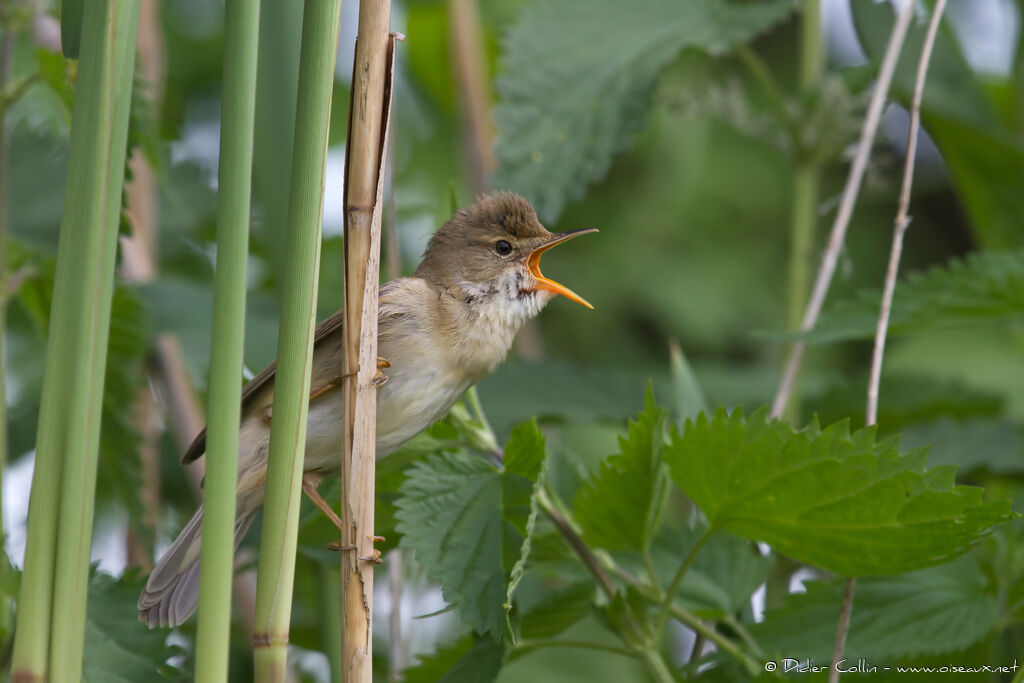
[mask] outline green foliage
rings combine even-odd
[[[954,485],[954,467],[925,468],[926,450],[900,453],[897,439],[876,441],[874,428],[851,433],[843,422],[821,430],[815,422],[800,432],[780,421],[768,421],[766,409],[745,418],[739,409],[728,415],[720,408],[710,420],[704,415],[687,424],[683,434],[674,433],[664,456],[674,480],[704,512],[712,529],[726,529],[751,539],[770,543],[776,550],[799,560],[845,576],[897,573],[944,562],[963,552],[990,527],[1011,517],[1008,503],[982,503],[982,489]]]
[[[965,259],[953,259],[944,267],[937,266],[923,272],[914,272],[903,278],[896,286],[890,318],[889,335],[923,331],[940,327],[1024,314],[1024,250],[971,252]],[[813,330],[803,336],[813,342],[830,342],[851,339],[867,339],[874,335],[881,298],[879,289],[861,291],[855,299],[841,301],[828,307]]]
[[[628,550],[643,551],[648,548],[659,524],[669,485],[660,456],[665,440],[665,413],[654,403],[653,394],[649,388],[645,401],[645,410],[629,424],[628,436],[619,440],[620,452],[604,460],[597,475],[585,485],[574,501],[574,513],[583,527],[583,539],[593,545],[610,550]]]
[[[462,452],[435,455],[411,467],[397,503],[398,531],[403,534],[403,546],[413,550],[417,561],[426,568],[429,576],[440,583],[446,600],[455,606],[461,618],[480,632],[500,638],[507,630],[512,595],[521,577],[530,549],[530,538],[536,519],[536,493],[541,481],[545,455],[543,437],[535,423],[525,423],[514,430],[505,447],[504,467],[498,467],[478,457]]]
[[[118,579],[95,571],[89,584],[84,656],[81,675],[86,683],[130,683],[168,678],[184,680],[185,673],[167,663],[170,658],[182,652],[179,647],[167,645],[167,631],[162,629],[147,629],[137,621],[136,601],[144,580],[136,574],[127,574]]]
[[[403,671],[405,683],[489,683],[496,679],[501,668],[504,655],[503,647],[491,639],[466,635],[457,641],[441,648],[431,655],[421,657],[419,663]]]
[[[548,595],[543,602],[524,614],[521,621],[521,635],[526,639],[554,637],[591,613],[594,599],[594,587],[591,581],[572,584]]]
[[[756,3],[733,0],[692,0],[682,4],[666,0],[623,3],[612,0],[540,0],[523,12],[506,36],[498,85],[500,102],[494,114],[501,134],[495,149],[500,162],[494,185],[519,192],[532,200],[543,219],[555,220],[566,203],[581,197],[586,186],[606,175],[613,155],[622,150],[645,121],[659,71],[685,47],[719,55],[765,31],[791,12],[791,0],[765,0]],[[615,44],[614,53],[604,49]]]
[[[986,637],[996,625],[997,611],[994,590],[972,557],[968,556],[943,565],[896,576],[858,580],[846,649],[847,656],[853,662],[859,657],[880,661],[961,650]],[[788,595],[783,606],[766,612],[764,621],[751,627],[751,633],[770,655],[789,656],[798,651],[800,658],[827,662],[831,654],[842,597],[843,581],[811,582],[806,585],[807,592]]]
[[[727,532],[718,532],[711,536],[699,551],[681,583],[678,598],[682,604],[704,618],[720,619],[728,615],[742,612],[753,594],[768,578],[773,563],[770,557],[761,554],[753,543]],[[705,529],[703,524],[696,529],[680,534],[674,542],[678,548],[672,555],[671,567],[673,572]]]

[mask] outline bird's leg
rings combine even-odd
[[[313,480],[307,477],[303,477],[302,490],[306,495],[328,518],[339,530],[344,532],[344,525],[341,519],[330,505],[319,495],[316,485]]]
[[[343,383],[346,378],[354,376],[356,373],[349,373],[331,378],[325,385],[312,389],[309,400],[311,402]],[[374,386],[378,387],[384,384],[388,378],[381,370],[383,368],[388,368],[392,365],[385,359],[377,357],[376,373],[372,381]]]
[[[303,477],[302,490],[307,496],[332,522],[338,529],[344,533],[344,523],[330,505],[319,495],[316,485],[311,478]],[[328,544],[328,549],[337,551],[356,549],[352,546],[343,545],[339,540]],[[373,548],[373,556],[357,558],[361,560],[373,561],[378,564],[382,562],[380,550]],[[374,535],[368,537],[373,542],[385,542],[385,537]]]

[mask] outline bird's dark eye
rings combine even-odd
[[[494,243],[494,249],[497,254],[503,256],[507,255],[511,253],[513,248],[509,242],[505,240],[500,240]]]

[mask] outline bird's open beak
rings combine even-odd
[[[593,309],[591,304],[568,288],[544,276],[541,272],[539,265],[541,255],[546,251],[557,245],[583,234],[598,232],[597,228],[587,228],[554,234],[551,239],[531,252],[527,258],[527,265],[530,272],[536,281],[536,289],[545,290],[562,295],[588,308]]]

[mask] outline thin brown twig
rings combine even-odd
[[[918,65],[911,108],[903,177],[891,248],[877,325],[867,395],[866,422],[868,426],[876,424],[881,369],[891,308],[902,251],[905,233],[911,221],[908,214],[913,178],[917,141],[920,125],[920,109],[928,67],[942,14],[947,0],[938,0],[930,20]]]
[[[806,333],[815,326],[830,286],[867,165],[883,109],[892,80],[900,51],[905,40],[913,10],[913,3],[907,3],[898,16],[890,36],[862,129],[855,156],[848,175],[838,210],[801,324],[801,330]],[[806,347],[806,341],[800,340],[793,344],[788,355],[782,378],[772,405],[771,416],[777,418],[782,415],[792,393]]]
[[[611,578],[593,553],[566,518],[558,511],[546,493],[542,489],[538,494],[538,503],[563,537],[567,541],[590,572],[608,598],[613,598],[616,593],[616,587]]]
[[[876,329],[870,374],[867,392],[866,423],[869,427],[876,424],[881,369],[892,303],[905,235],[910,223],[908,212],[913,178],[917,141],[920,125],[920,110],[927,71],[946,0],[938,0],[932,14],[918,64],[911,108],[903,176],[889,259]],[[844,586],[843,598],[829,675],[829,683],[837,683],[840,676],[838,665],[842,658],[849,626],[856,585],[856,578],[848,578]]]

